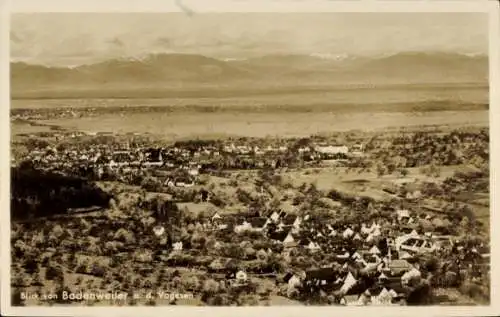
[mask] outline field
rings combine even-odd
[[[48,126],[38,125],[32,125],[28,123],[24,123],[14,122],[10,124],[11,128],[11,136],[15,136],[19,134],[34,134],[42,132],[49,132],[53,131]]]
[[[433,85],[405,85],[364,87],[307,85],[283,87],[268,86],[257,89],[247,85],[238,89],[226,87],[198,88],[194,90],[175,88],[158,88],[157,94],[148,90],[136,95],[133,87],[121,89],[120,95],[104,97],[81,91],[78,96],[52,94],[38,97],[35,90],[32,97],[12,95],[11,110],[12,114],[30,110],[41,114],[53,112],[51,116],[35,119],[35,121],[74,130],[99,132],[103,131],[149,133],[169,139],[173,138],[241,136],[262,137],[271,136],[292,137],[356,129],[367,130],[395,127],[425,125],[488,125],[488,87],[484,85],[467,84]],[[13,127],[13,134],[20,130]],[[32,128],[25,126],[28,132]]]
[[[161,113],[157,114],[139,113],[118,115],[108,114],[95,117],[71,118],[45,120],[41,123],[60,126],[66,129],[91,132],[107,132],[112,131],[118,133],[138,132],[158,135],[166,139],[175,139],[200,137],[234,136],[265,137],[269,136],[298,137],[331,132],[346,131],[355,129],[374,130],[394,127],[428,125],[447,125],[451,126],[474,125],[479,125],[483,126],[488,124],[488,111],[472,111],[470,112],[439,112],[417,113],[356,113],[344,114],[322,113],[221,113],[192,114],[186,113]],[[28,133],[32,127],[26,126]]]
[[[96,105],[103,106],[130,105],[173,105],[177,106],[190,105],[220,105],[229,107],[247,105],[260,105],[264,106],[283,105],[290,107],[303,105],[348,103],[354,105],[377,103],[398,103],[452,100],[456,102],[469,103],[488,103],[488,87],[480,84],[450,85],[404,85],[382,86],[366,85],[359,87],[355,85],[335,86],[323,86],[313,85],[307,86],[303,85],[295,86],[251,88],[254,86],[243,86],[238,89],[217,86],[204,88],[203,86],[190,89],[184,89],[168,87],[159,87],[155,89],[139,89],[133,86],[122,86],[111,91],[104,89],[84,90],[80,89],[66,94],[62,88],[49,93],[30,91],[19,94],[13,93],[13,108],[79,107]]]

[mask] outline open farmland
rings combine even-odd
[[[488,123],[488,112],[484,111],[460,112],[395,113],[350,113],[346,114],[320,113],[262,113],[207,113],[202,116],[198,114],[178,113],[161,113],[157,114],[141,113],[125,113],[121,115],[110,114],[93,117],[54,119],[39,121],[44,124],[55,125],[70,130],[93,132],[144,133],[159,135],[168,140],[174,140],[194,138],[211,138],[236,136],[265,137],[273,137],[279,135],[285,137],[303,137],[316,134],[347,131],[362,127],[364,122],[370,122],[369,129],[375,130],[394,127],[445,124],[455,127],[466,125],[474,125],[483,126]]]

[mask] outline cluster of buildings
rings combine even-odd
[[[391,219],[382,218],[369,223],[346,225],[328,221],[321,221],[308,214],[304,216],[277,211],[265,216],[256,215],[249,217],[215,214],[211,217],[210,228],[223,231],[228,235],[246,232],[258,232],[283,248],[282,255],[293,265],[298,253],[308,257],[320,255],[330,262],[325,266],[306,269],[291,269],[280,281],[287,286],[287,296],[295,297],[313,292],[334,294],[340,304],[349,305],[387,305],[404,303],[408,294],[408,289],[417,285],[428,276],[420,267],[420,257],[427,255],[438,256],[450,252],[460,257],[455,274],[459,274],[460,269],[487,262],[488,254],[484,245],[478,245],[471,248],[465,246],[462,240],[457,237],[440,235],[436,228],[422,233],[417,224],[423,222],[434,224],[437,229],[441,220],[428,214],[413,214],[405,209],[396,211]],[[232,273],[244,282],[250,274],[243,269],[235,269]],[[176,241],[173,247],[178,251],[182,251],[182,242]]]
[[[197,142],[161,147],[153,147],[135,144],[131,146],[129,141],[104,144],[86,142],[84,146],[76,142],[72,145],[67,145],[62,148],[54,146],[49,146],[31,151],[23,158],[44,169],[55,170],[71,173],[91,170],[100,178],[106,171],[121,174],[133,173],[145,169],[155,169],[170,170],[179,168],[189,170],[190,175],[195,176],[204,170],[242,169],[277,168],[287,166],[283,158],[291,150],[291,146],[286,144],[264,145],[252,145],[248,142]],[[296,156],[306,161],[338,159],[346,159],[348,154],[359,155],[362,150],[362,146],[358,144],[351,147],[319,144],[315,145],[304,146],[294,149]],[[72,138],[89,137],[88,133],[74,132],[68,136]],[[112,136],[104,132],[95,134],[97,136]],[[13,166],[18,162],[12,161]]]

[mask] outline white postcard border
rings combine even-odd
[[[499,20],[499,10],[497,1],[439,1],[342,1],[258,0],[182,0],[84,0],[14,0],[9,3],[3,2],[1,7],[0,24],[1,100],[2,104],[0,142],[6,153],[10,153],[9,89],[9,18],[10,12],[194,12],[195,14],[207,12],[488,12],[490,19],[489,49],[490,67],[490,180],[491,210],[490,214],[491,234],[491,305],[474,307],[449,307],[441,306],[419,307],[278,307],[184,307],[180,306],[148,307],[11,307],[10,300],[10,197],[8,190],[10,181],[10,156],[6,155],[1,156],[0,183],[0,199],[2,214],[0,221],[1,239],[1,311],[1,315],[46,316],[71,316],[75,315],[88,316],[100,315],[119,316],[156,315],[160,313],[188,317],[203,314],[213,314],[217,316],[253,316],[264,315],[301,317],[307,314],[321,316],[339,312],[344,316],[358,316],[370,314],[380,314],[386,316],[466,316],[473,315],[484,316],[500,314],[499,291],[500,284],[498,243],[500,236],[499,231],[494,224],[500,223],[499,215],[494,212],[500,205],[498,191],[496,186],[500,180],[499,169],[494,162],[500,162],[500,118],[499,103],[500,99]]]

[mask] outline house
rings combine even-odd
[[[408,191],[406,194],[406,199],[412,199],[410,200],[418,199],[422,197],[422,194],[420,190],[417,190],[413,191]]]
[[[370,266],[374,269],[377,269],[378,266],[382,261],[378,254],[374,254],[370,252],[364,252],[363,255],[363,259],[365,264],[365,268],[369,266]]]
[[[343,282],[343,284],[341,288],[340,287],[340,291],[342,294],[346,294],[350,289],[356,285],[357,281],[354,277],[351,272],[349,272]]]
[[[373,231],[372,228],[368,227],[367,226],[364,222],[361,226],[360,232],[364,235],[368,235]]]
[[[292,225],[295,229],[299,230],[300,228],[300,224],[301,226],[302,221],[300,217],[296,217]]]
[[[275,211],[270,215],[269,219],[274,222],[277,223],[280,218],[280,213],[279,213],[276,211]]]
[[[418,187],[419,186],[415,183],[409,183],[404,185],[404,190],[406,193],[405,197],[408,199],[417,199],[421,198],[422,194]]]
[[[307,236],[306,238],[303,234],[302,237],[300,237],[297,241],[298,245],[303,247],[306,248],[307,248],[307,247],[311,241]]]
[[[215,212],[211,219],[213,221],[217,221],[222,219],[222,216],[217,212]]]
[[[359,233],[356,233],[353,238],[354,241],[361,241],[363,240]]]
[[[346,306],[354,306],[358,303],[359,297],[359,295],[346,295],[342,297],[340,301],[340,304]]]
[[[413,267],[408,261],[400,259],[400,260],[391,260],[388,266],[390,271],[392,275],[398,275],[396,276],[403,274],[408,271],[412,269]]]
[[[283,280],[288,286],[288,290],[294,290],[301,286],[302,284],[302,280],[300,276],[296,274],[292,273],[288,273],[284,276]]]
[[[315,149],[316,152],[323,154],[346,154],[350,151],[349,150],[347,146],[317,146]]]
[[[375,236],[371,233],[366,237],[365,242],[370,243],[374,240]]]
[[[311,148],[309,147],[302,147],[298,148],[298,153],[303,153],[310,152],[311,150]]]
[[[443,220],[439,218],[435,218],[431,221],[433,226],[437,229],[445,228],[445,227],[450,224],[447,223]]]
[[[166,229],[162,226],[155,226],[153,229],[153,234],[154,232],[155,236],[160,236],[164,234],[165,230]]]
[[[284,247],[292,247],[297,245],[297,243],[291,232],[288,229],[287,231],[283,230],[284,231],[278,231],[272,232],[269,234],[269,238],[279,243],[283,244]]]
[[[193,179],[185,178],[179,178],[181,179],[176,179],[174,183],[176,187],[182,187],[186,188],[188,187],[192,187],[194,186],[194,182]]]
[[[296,242],[291,232],[289,232],[283,241],[283,246],[286,247],[292,247],[296,246]]]
[[[409,235],[415,228],[416,230],[416,226],[415,225],[411,226],[413,225],[403,225],[399,227],[399,231],[400,231],[405,234],[403,235]]]
[[[362,152],[363,150],[363,145],[359,143],[355,143],[357,144],[352,145],[352,151],[357,152]]]
[[[381,281],[386,281],[388,280],[388,276],[382,272],[378,277],[378,280]]]
[[[247,281],[248,277],[245,271],[239,270],[235,275],[235,280],[239,283],[245,283]]]
[[[330,232],[328,234],[329,237],[333,237],[337,236],[338,232],[332,227],[331,228],[330,224],[328,230],[329,228]]]
[[[174,251],[181,251],[183,249],[183,245],[182,241],[174,243],[172,245]]]
[[[302,280],[301,275],[300,277],[297,273],[289,272],[283,276],[283,282],[288,284],[290,286],[298,286],[301,284]]]
[[[191,168],[190,170],[189,168],[188,174],[191,176],[198,176],[199,174],[199,168]]]
[[[413,259],[413,255],[410,253],[406,251],[403,251],[399,253],[399,259],[401,259],[408,260]]]
[[[378,306],[382,306],[391,305],[394,297],[394,293],[389,292],[385,287],[381,287],[383,288],[375,290],[373,288],[370,292],[371,294],[371,298],[370,300],[372,305]]]
[[[208,265],[208,267],[207,268],[209,272],[214,273],[222,273],[226,271],[226,264],[227,262],[219,258],[214,260]]]
[[[330,289],[335,286],[335,282],[337,281],[339,276],[338,272],[335,269],[328,267],[322,268],[306,271],[304,282],[304,284],[308,286],[317,287],[323,289]]]
[[[369,251],[369,253],[376,255],[380,255],[381,253],[381,251],[376,247],[378,246],[373,246]]]
[[[244,220],[238,224],[234,227],[234,232],[236,233],[240,233],[245,231],[249,231],[253,229],[251,223],[246,221],[247,220]]]
[[[453,245],[453,236],[448,236],[450,235],[444,236],[439,236],[431,235],[430,237],[432,241],[436,244],[437,248],[442,249],[446,248],[451,249]]]
[[[356,266],[357,264],[359,268],[361,268],[366,269],[368,265],[368,264],[364,258],[365,257],[359,257],[355,259]]]
[[[392,298],[394,298],[398,297],[398,293],[393,289],[391,289],[388,291]]]
[[[357,251],[355,252],[353,253],[355,254],[352,254],[351,258],[355,260],[359,259],[363,259],[362,258],[361,254]]]
[[[402,285],[411,285],[414,283],[419,283],[421,279],[421,273],[417,268],[413,267],[411,270],[403,274],[402,278],[401,276],[401,281]]]
[[[251,229],[251,230],[256,231],[263,231],[267,226],[270,222],[270,220],[264,217],[254,217],[249,219],[249,222],[252,228]]]
[[[397,211],[397,218],[399,222],[404,221],[408,221],[410,217],[410,213],[409,210],[403,209]]]
[[[319,251],[321,248],[317,242],[312,241],[311,240],[307,246],[307,249],[314,252]]]
[[[432,253],[437,249],[437,245],[433,243],[430,239],[424,236],[420,236],[412,232],[412,233],[397,238],[395,243],[396,251],[405,251],[411,253]]]
[[[370,228],[370,233],[374,236],[376,237],[381,235],[381,225],[376,223],[373,223],[371,227]]]
[[[218,224],[217,227],[218,230],[225,230],[229,228],[228,224]]]
[[[342,236],[346,239],[352,237],[354,235],[354,231],[350,228],[346,228],[342,234]]]
[[[370,290],[368,289],[360,295],[357,302],[354,304],[357,306],[364,306],[370,304],[372,295]]]
[[[291,226],[294,230],[294,232],[298,232],[300,229],[301,221],[300,217],[293,215],[287,215],[284,217],[282,217],[280,223],[278,224],[278,228],[281,229],[286,228],[284,227],[289,227]]]

